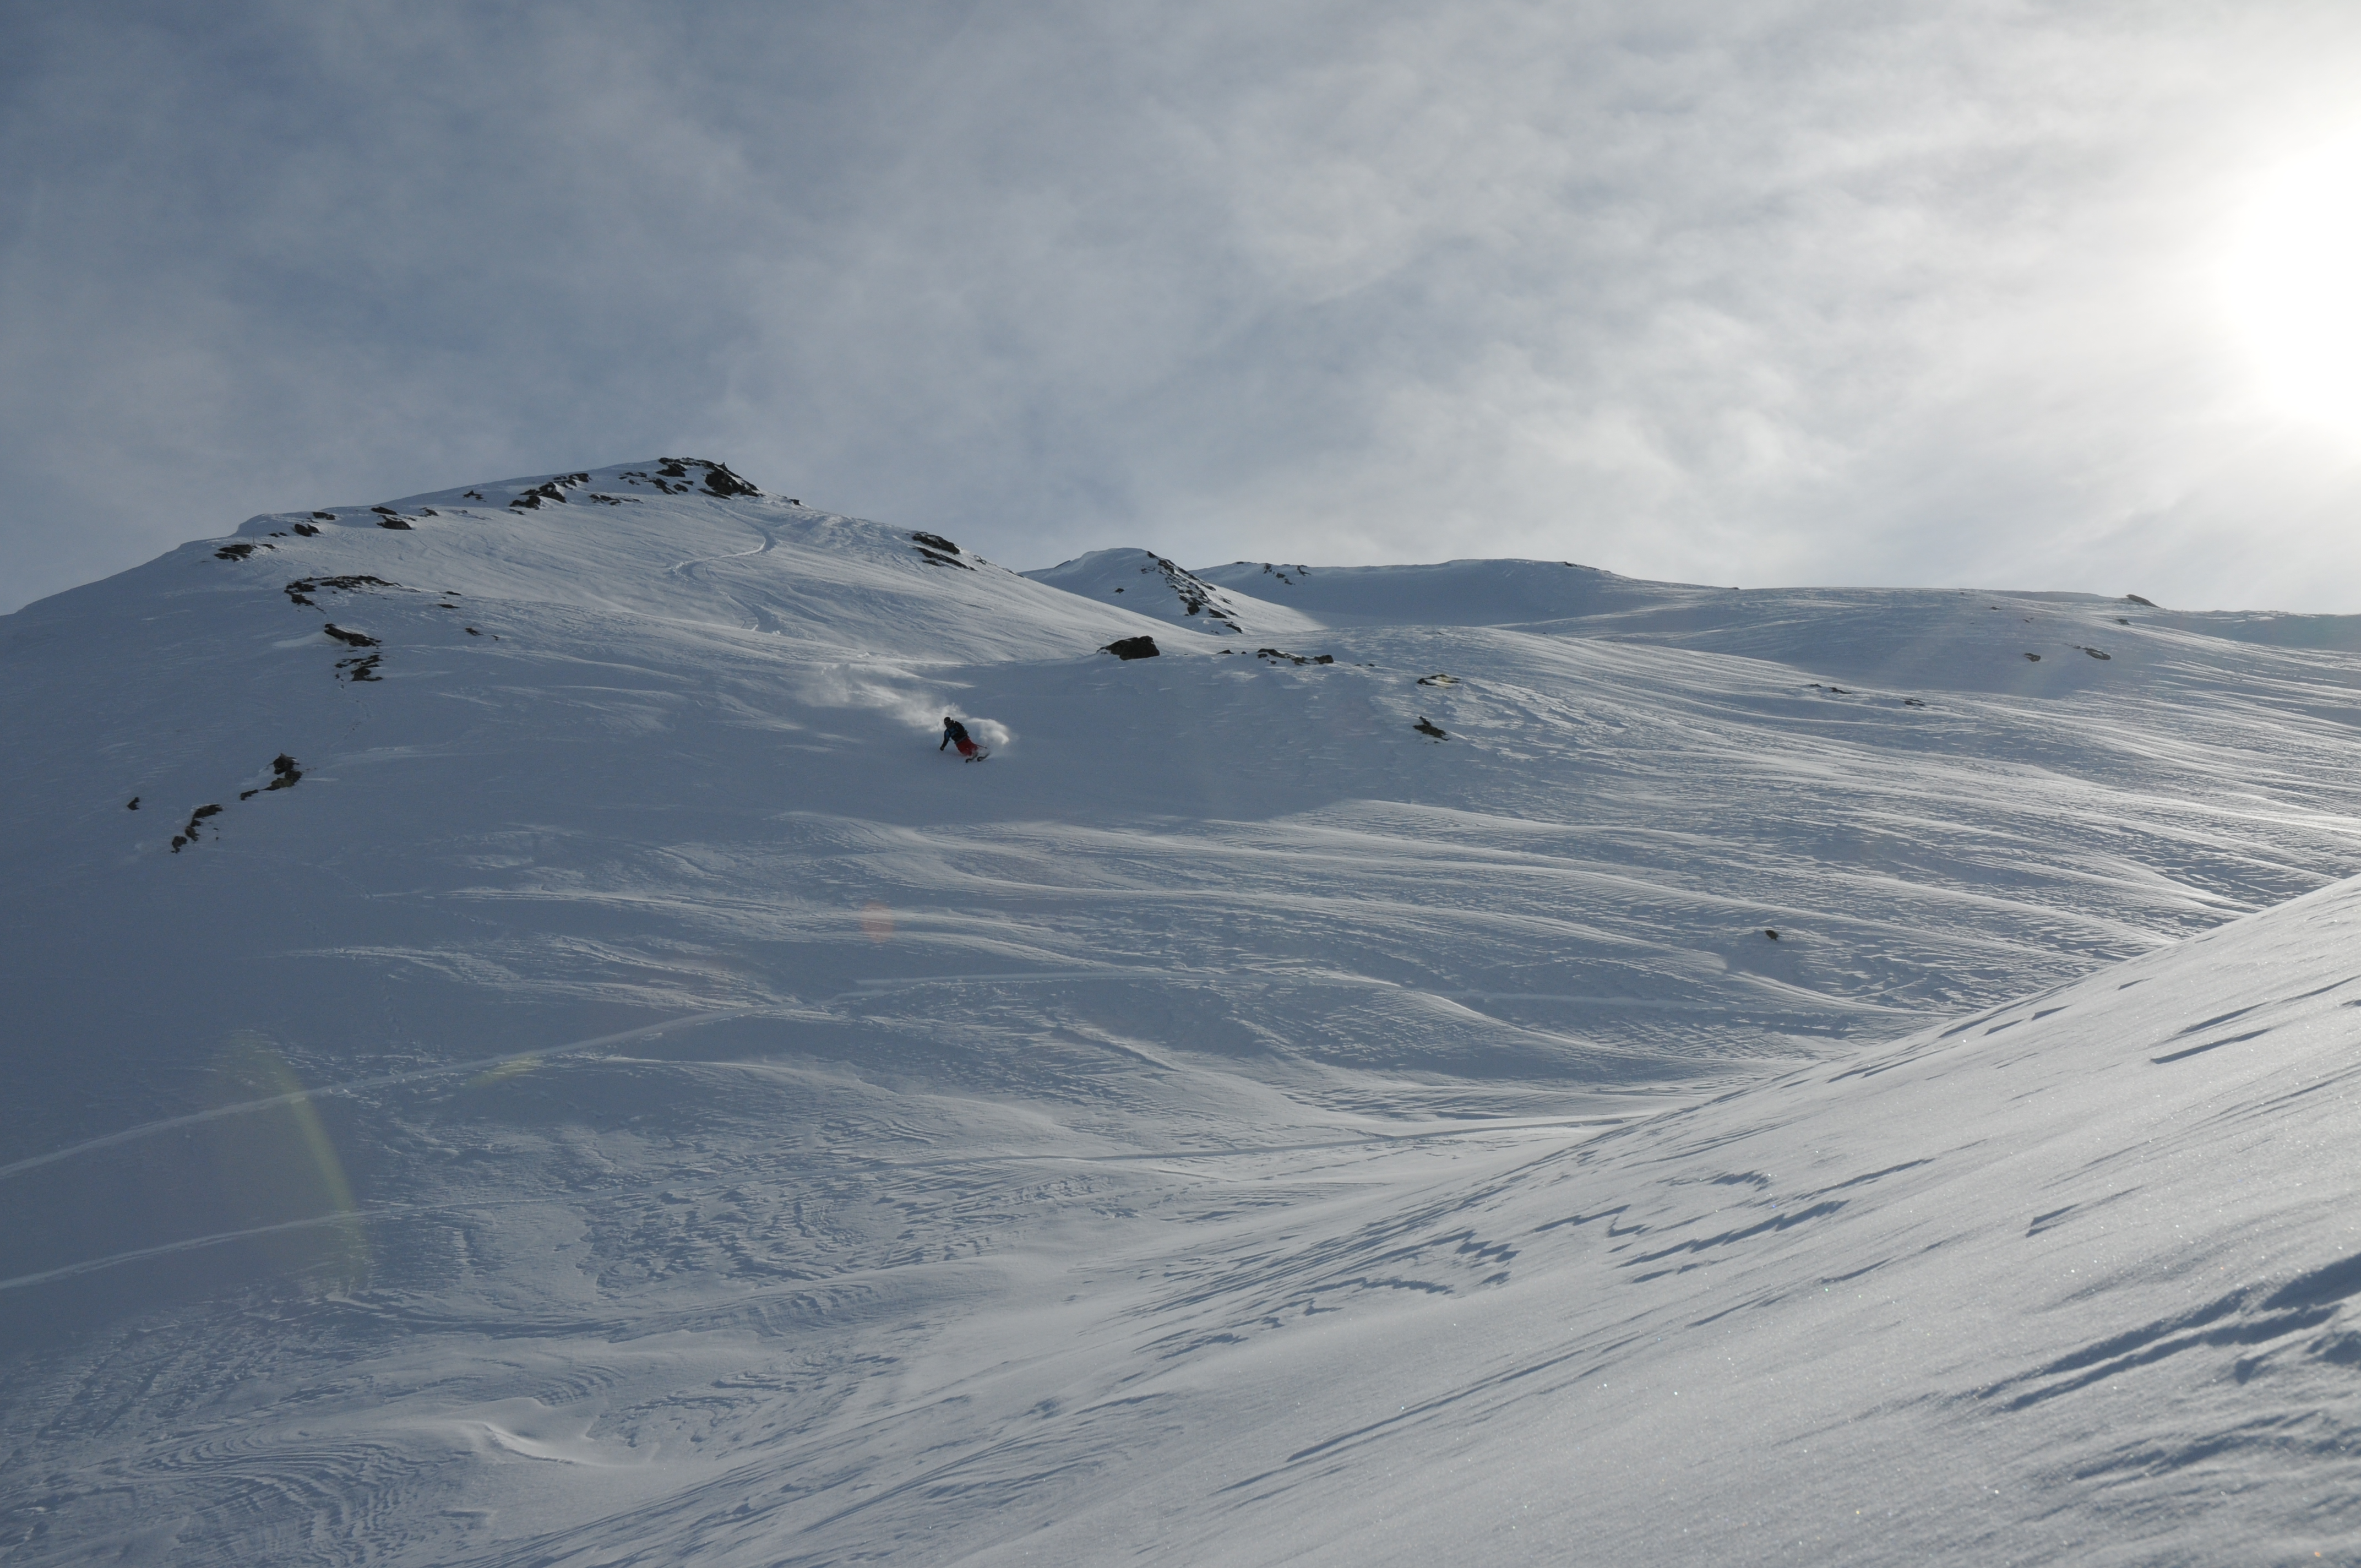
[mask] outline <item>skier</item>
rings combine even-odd
[[[963,760],[972,762],[981,759],[984,754],[969,734],[964,726],[953,718],[947,716],[943,718],[944,735],[939,751],[954,745]]]

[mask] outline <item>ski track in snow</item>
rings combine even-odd
[[[663,461],[273,517],[3,619],[10,1093],[0,1102],[0,1561],[472,1564],[1223,1562],[2316,1561],[2360,1553],[2361,1227],[2350,1169],[2361,1018],[2360,624],[2323,617],[2201,616],[2066,595],[1720,588],[1637,582],[1557,563],[1198,570],[1123,550],[1020,576],[939,539],[741,493],[724,469]],[[1005,735],[990,768],[954,768],[933,749],[946,711]],[[1144,634],[1161,654],[1126,663],[1098,650]]]

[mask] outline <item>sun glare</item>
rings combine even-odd
[[[2233,256],[2229,277],[2231,304],[2270,395],[2290,413],[2339,425],[2361,437],[2361,130],[2356,130],[2277,172],[2250,208]]]

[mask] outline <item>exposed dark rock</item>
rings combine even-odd
[[[137,811],[140,807],[140,797],[133,796],[127,804],[126,809]]]
[[[1447,740],[1447,732],[1431,723],[1422,714],[1413,728],[1420,732],[1437,740]]]
[[[292,524],[292,531],[300,536],[308,537],[317,536],[321,532],[316,526],[302,521]]]
[[[258,546],[255,543],[240,541],[227,544],[214,551],[215,558],[221,560],[242,560],[251,555]]]
[[[914,543],[914,547],[925,561],[935,565],[953,566],[972,571],[973,567],[961,557],[963,553],[956,543],[939,535],[921,531],[907,535]]]
[[[313,519],[321,521],[335,521],[335,515],[332,512],[315,510],[311,515]]]
[[[338,661],[335,669],[345,673],[345,678],[354,682],[374,682],[382,679],[375,673],[382,655],[371,654],[367,656]]]
[[[462,493],[464,498],[480,501],[485,499],[478,490],[470,489]]]
[[[1460,684],[1457,678],[1445,674],[1438,673],[1433,675],[1420,678],[1416,684],[1422,685],[1442,687],[1455,685]]]
[[[1207,614],[1209,619],[1234,633],[1243,630],[1229,615],[1219,590],[1166,558],[1152,557],[1155,570],[1159,571],[1179,598],[1186,616]],[[1144,575],[1152,569],[1144,565],[1140,570]]]
[[[368,509],[373,512],[380,516],[399,516],[397,510],[387,506],[379,505]]]
[[[356,648],[374,647],[380,645],[379,640],[360,632],[341,628],[330,621],[322,628],[325,635]]]
[[[2127,594],[2124,597],[2125,601],[2144,606],[2149,608],[2157,608],[2154,602],[2136,594]]]
[[[378,524],[380,528],[401,531],[412,531],[413,525],[407,520],[399,517],[380,518]]]
[[[800,507],[804,504],[798,499],[788,498],[785,503],[791,506]]]
[[[199,836],[199,825],[206,819],[220,814],[224,808],[220,804],[210,804],[196,808],[180,834],[172,841],[173,852],[177,853],[184,844],[197,842]]]
[[[464,629],[468,635],[483,635],[478,629],[470,626]]]
[[[721,499],[763,494],[758,488],[722,464],[704,459],[662,458],[653,477],[644,471],[631,471],[620,476],[628,481],[650,483],[664,493],[691,494],[692,486],[685,482],[675,486],[665,484],[666,479],[686,481],[697,477],[689,472],[692,468],[703,470],[703,486],[707,494]]]
[[[1924,708],[1927,706],[1924,700],[1915,697],[1905,697],[1902,701],[1904,706]]]
[[[567,489],[587,485],[589,477],[586,471],[560,476],[520,492],[508,502],[509,507],[524,510],[537,510],[545,502],[566,503],[568,499],[566,493]]]
[[[2023,655],[2029,662],[2040,662],[2040,655],[2028,652]]]
[[[282,589],[293,604],[316,607],[309,594],[324,589],[349,593],[366,587],[395,588],[400,586],[369,575],[347,575],[316,579],[300,579],[288,583]]]
[[[1160,656],[1160,652],[1150,636],[1145,634],[1117,640],[1098,651],[1115,653],[1120,660],[1126,661]]]
[[[705,488],[715,497],[724,499],[739,496],[761,494],[759,488],[721,464],[710,463],[706,465]]]
[[[1763,933],[1767,939],[1776,941],[1780,939],[1780,933],[1775,928],[1765,928]]]
[[[237,793],[242,801],[250,801],[267,789],[292,789],[296,780],[302,776],[302,768],[295,764],[295,760],[283,751],[271,760],[271,782],[268,784],[258,784],[253,789],[242,789]]]
[[[2111,655],[2094,648],[2083,647],[2081,651],[2093,659],[2104,661],[2111,660]]]

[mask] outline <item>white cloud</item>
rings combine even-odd
[[[0,605],[53,590],[265,509],[357,499],[666,450],[709,454],[806,500],[942,531],[1020,566],[1126,542],[1200,563],[1245,555],[1338,562],[1518,553],[1709,581],[1965,582],[2140,591],[2182,602],[2361,609],[2361,561],[2336,543],[2361,481],[2342,446],[2283,428],[2260,396],[2214,286],[2231,217],[2264,173],[2340,128],[2361,34],[2349,7],[1998,4],[1547,5],[597,5],[90,6],[12,23],[0,154],[13,183],[0,254],[0,445],[10,456]]]

